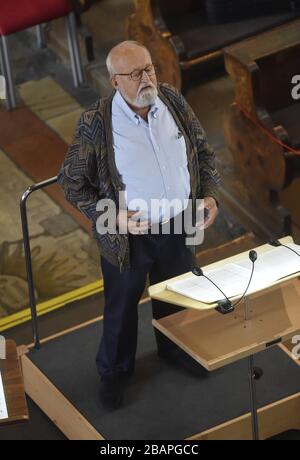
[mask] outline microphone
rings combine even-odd
[[[274,247],[278,247],[280,246],[284,247],[288,249],[294,253],[298,256],[300,257],[300,254],[298,252],[286,245],[281,243],[280,241],[275,239],[276,240],[269,240],[268,243],[269,244]]]
[[[192,273],[197,276],[203,276],[209,281],[221,292],[225,299],[220,300],[217,302],[218,306],[214,309],[223,314],[226,314],[232,312],[238,304],[242,301],[246,294],[248,290],[253,276],[254,268],[254,263],[257,259],[257,255],[256,251],[252,250],[249,253],[249,258],[252,263],[252,269],[248,284],[242,296],[238,301],[233,304],[227,296],[215,282],[205,275],[203,271],[199,266],[195,265],[192,270]]]
[[[251,250],[249,253],[249,257],[250,261],[254,263],[257,259],[257,252],[255,250]]]

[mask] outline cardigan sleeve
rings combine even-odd
[[[58,175],[58,182],[62,190],[67,201],[95,223],[98,217],[101,213],[96,210],[97,203],[101,197],[99,191],[95,186],[94,176],[97,170],[96,165],[96,159],[94,147],[85,134],[81,116],[76,127],[73,140],[69,147]]]

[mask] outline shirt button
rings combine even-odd
[[[170,187],[168,185],[167,190],[170,190]]]

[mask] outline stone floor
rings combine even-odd
[[[0,279],[0,315],[2,328],[6,323],[6,316],[16,315],[29,304],[25,270],[19,204],[20,197],[30,184],[57,175],[68,145],[72,139],[75,125],[84,107],[66,91],[52,77],[48,76],[35,80],[30,80],[18,85],[20,100],[19,107],[10,114],[4,108],[0,111],[1,125],[0,141],[1,217],[2,224],[0,232],[0,258],[1,262]],[[28,217],[30,232],[33,269],[35,280],[36,297],[39,304],[93,283],[100,278],[99,258],[95,241],[90,238],[89,231],[90,226],[87,220],[71,207],[64,209],[67,203],[57,186],[51,186],[49,190],[45,189],[32,194],[28,200]]]

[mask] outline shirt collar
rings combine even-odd
[[[141,117],[131,109],[119,91],[116,91],[116,93],[113,100],[119,109],[129,118],[137,125],[139,125],[141,121]],[[155,102],[155,103],[151,105],[150,112],[151,116],[156,119],[157,117],[157,113],[159,109],[158,102],[158,96]]]

